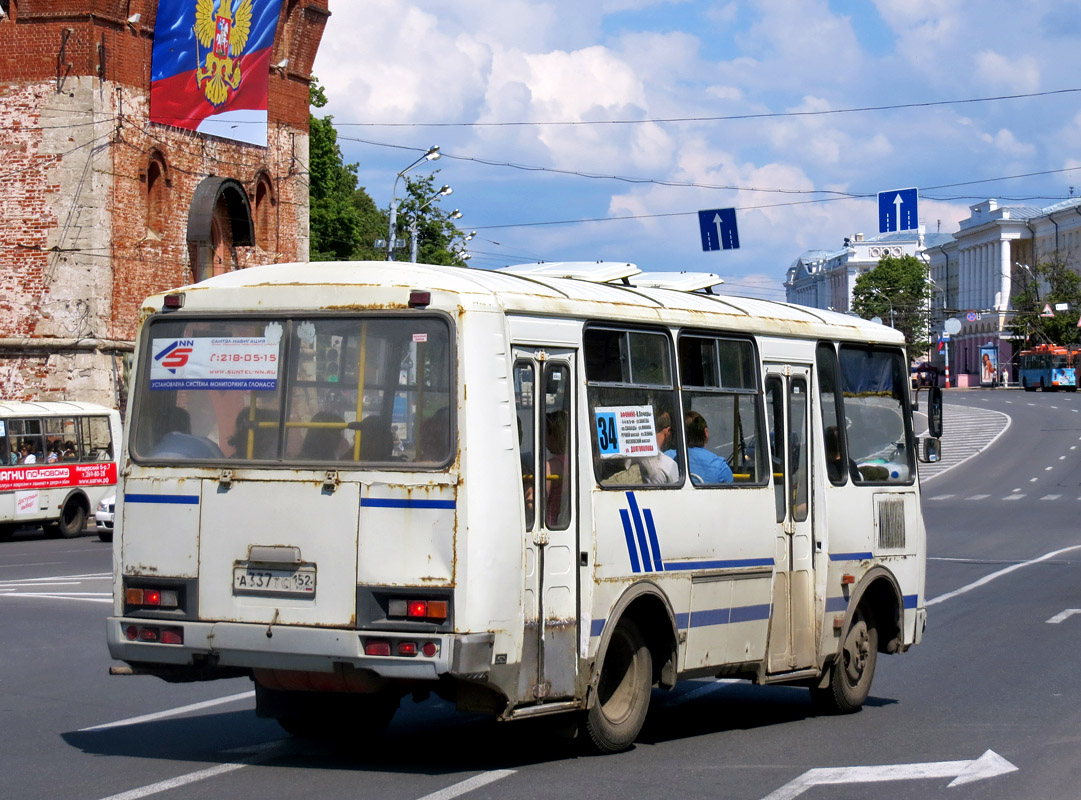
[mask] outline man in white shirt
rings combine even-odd
[[[678,484],[680,480],[680,473],[678,465],[674,459],[664,453],[672,439],[671,432],[671,418],[669,412],[661,412],[655,415],[655,426],[658,451],[656,455],[644,458],[639,461],[643,479],[646,484]]]

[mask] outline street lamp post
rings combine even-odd
[[[422,163],[440,158],[439,145],[433,145],[419,158],[397,174],[393,187],[389,218],[387,245],[387,261],[395,261],[394,255],[396,238],[397,215],[399,202],[396,196],[398,181],[409,171]]]
[[[410,261],[415,263],[418,255],[418,240],[419,236],[418,227],[418,222],[421,211],[439,198],[452,194],[454,190],[448,185],[444,185],[438,192],[418,207],[415,211],[409,226],[410,236]],[[460,212],[456,209],[451,216],[453,218],[455,214],[461,216]]]

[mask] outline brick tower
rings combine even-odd
[[[310,71],[329,13],[327,0],[281,0],[269,58],[265,147],[150,121],[151,65],[158,0],[0,0],[0,399],[88,400],[114,406],[124,402],[124,381],[143,299],[154,292],[259,263],[308,259],[308,110]]]

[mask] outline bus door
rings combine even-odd
[[[524,597],[525,627],[519,697],[538,700],[573,697],[575,692],[578,626],[577,535],[577,477],[574,391],[575,353],[565,348],[516,348],[514,374],[516,407],[521,436],[525,550]]]
[[[775,546],[771,620],[768,649],[768,673],[781,673],[815,666],[815,584],[813,568],[814,540],[812,529],[810,466],[813,462],[810,451],[810,367],[803,365],[768,365],[765,385],[775,492],[777,529]]]

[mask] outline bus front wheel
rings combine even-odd
[[[818,707],[831,713],[851,713],[859,710],[869,694],[877,660],[878,634],[871,611],[862,604],[855,612],[844,638],[841,650],[830,667],[829,681],[826,687],[812,689],[812,699]]]
[[[643,726],[648,709],[652,684],[652,657],[645,640],[636,623],[629,619],[623,619],[613,633],[605,654],[597,687],[595,702],[586,714],[585,727],[593,746],[601,753],[617,753],[631,746]]]

